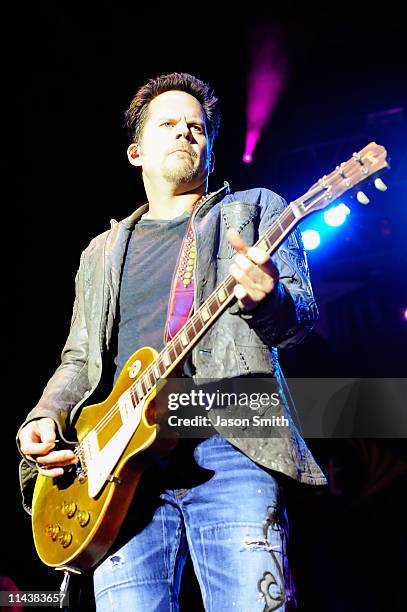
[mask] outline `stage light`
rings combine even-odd
[[[302,232],[302,237],[305,249],[308,250],[313,250],[317,248],[320,244],[320,236],[319,232],[313,229],[309,229]]]
[[[404,318],[407,322],[407,308],[405,308],[404,311]]]
[[[324,220],[326,224],[333,227],[337,227],[341,225],[345,222],[347,217],[350,213],[349,207],[342,203],[329,209],[324,212]]]
[[[260,27],[251,32],[251,41],[249,45],[249,51],[250,59],[247,82],[246,133],[243,162],[249,164],[252,160],[252,155],[257,143],[275,108],[286,83],[288,73],[286,52],[283,47],[281,34],[277,28]]]

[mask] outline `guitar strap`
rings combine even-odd
[[[174,271],[167,313],[167,317],[164,334],[164,344],[167,344],[178,332],[183,326],[193,311],[194,303],[194,287],[195,289],[194,275],[196,255],[196,248],[192,225],[196,210],[211,194],[205,194],[195,203],[182,243]]]

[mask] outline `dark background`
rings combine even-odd
[[[11,578],[21,590],[58,588],[60,578],[41,565],[33,548],[29,519],[20,507],[13,436],[27,411],[33,406],[57,364],[69,323],[74,277],[80,254],[94,235],[108,229],[110,218],[122,219],[145,200],[141,180],[126,158],[127,136],[123,127],[123,113],[138,86],[151,76],[174,71],[188,71],[211,83],[220,97],[223,116],[221,133],[215,146],[217,163],[209,188],[216,189],[225,178],[235,190],[259,186],[273,189],[290,201],[305,192],[313,182],[373,139],[388,149],[392,169],[383,178],[389,186],[387,193],[370,192],[371,205],[362,207],[353,200],[348,221],[309,256],[311,276],[321,315],[315,330],[296,350],[280,355],[287,376],[405,377],[406,322],[401,315],[407,306],[406,275],[407,167],[405,17],[394,3],[356,7],[356,3],[258,3],[225,5],[221,16],[219,3],[187,5],[160,3],[149,9],[133,2],[55,3],[38,2],[34,7],[19,5],[10,26],[11,41],[6,60],[12,70],[15,118],[12,124],[17,152],[10,154],[16,170],[4,239],[12,246],[3,255],[7,270],[11,270],[10,334],[6,353],[12,379],[6,410],[7,465],[0,574]],[[403,439],[313,440],[308,442],[330,481],[326,490],[295,486],[288,494],[292,529],[292,564],[302,611],[401,611],[406,596],[401,581],[405,575],[405,443]],[[260,139],[251,166],[241,163],[245,143],[247,76],[256,45],[267,36],[276,36],[288,66],[288,83]],[[200,610],[199,593],[189,565],[182,585],[183,610]],[[89,590],[82,599],[81,610],[92,609]]]

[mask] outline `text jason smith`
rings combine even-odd
[[[168,425],[172,427],[196,427],[229,426],[240,427],[244,426],[249,427],[249,426],[288,427],[289,423],[288,419],[284,416],[273,415],[272,417],[261,417],[255,414],[252,419],[246,418],[236,418],[238,417],[223,418],[217,415],[215,420],[212,422],[208,416],[198,415],[191,418],[179,417],[175,415],[168,416]]]

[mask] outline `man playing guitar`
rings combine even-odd
[[[23,458],[21,473],[26,509],[30,509],[29,484],[37,473],[57,481],[79,458],[74,451],[58,446],[85,400],[100,386],[106,363],[114,363],[115,383],[129,356],[140,346],[151,346],[160,351],[179,328],[178,316],[187,321],[186,302],[195,312],[228,273],[235,279],[234,302],[199,340],[185,362],[184,372],[199,379],[231,379],[246,376],[275,377],[281,389],[284,385],[276,349],[297,344],[313,326],[317,313],[299,232],[293,232],[273,256],[253,245],[286,206],[276,193],[260,188],[230,194],[228,185],[208,194],[208,178],[214,166],[213,144],[219,128],[218,100],[207,84],[186,73],[174,73],[151,79],[136,92],[126,116],[132,143],[127,150],[129,162],[141,170],[148,203],[92,241],[82,255],[76,282],[76,296],[70,332],[62,356],[62,363],[51,378],[38,403],[19,430],[18,439]],[[282,492],[285,477],[315,486],[327,482],[293,423],[283,394],[276,414],[288,420],[285,435],[270,429],[269,434],[235,437],[217,428],[208,438],[181,440],[175,450],[154,462],[143,475],[136,495],[142,499],[137,513],[131,506],[120,536],[95,569],[94,582],[97,611],[116,609],[166,611],[177,610],[181,575],[189,549],[206,610],[287,610],[295,598],[286,555],[288,527]]]

